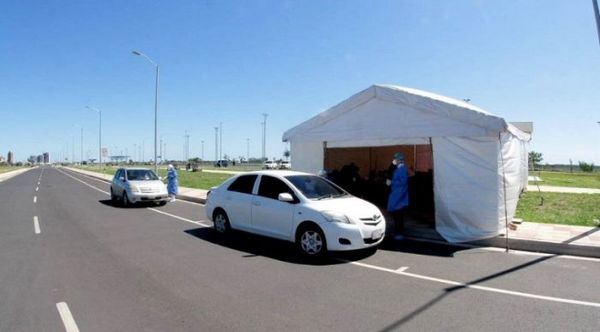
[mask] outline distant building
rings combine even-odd
[[[14,156],[12,152],[13,151],[9,151],[7,155],[7,163],[10,165],[14,164]]]
[[[43,156],[42,155],[38,155],[36,159],[37,159],[37,163],[40,164],[38,163],[42,163],[43,159]]]
[[[43,155],[43,160],[44,164],[49,164],[49,154],[48,152],[44,152]]]

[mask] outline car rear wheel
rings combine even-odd
[[[215,212],[213,220],[214,220],[214,227],[217,232],[221,234],[225,234],[229,232],[230,228],[230,226],[228,218],[226,213],[222,210],[219,210]]]
[[[325,254],[327,250],[326,245],[326,241],[322,231],[316,226],[307,226],[300,231],[297,242],[299,248],[305,255],[313,257],[321,256]]]

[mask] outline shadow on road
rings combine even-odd
[[[391,239],[387,239],[380,245],[379,250],[386,251],[396,252],[419,255],[447,257],[454,257],[455,253],[466,250],[471,250],[474,248],[467,248],[460,246],[454,246],[447,244],[440,244],[429,242],[407,240],[395,241]]]
[[[234,231],[227,235],[222,235],[218,233],[211,228],[197,228],[184,231],[188,234],[198,238],[242,253],[241,257],[250,258],[260,256],[285,262],[294,264],[313,265],[330,265],[345,264],[344,260],[349,261],[361,260],[373,254],[374,250],[364,250],[352,252],[331,252],[328,257],[316,258],[307,257],[300,252],[293,244],[289,242],[265,237],[248,233]]]
[[[134,204],[129,204],[129,205],[125,207],[118,202],[114,202],[110,199],[106,199],[104,200],[99,200],[100,203],[104,205],[116,208],[125,209],[135,209],[151,207],[156,208],[161,206],[151,202],[142,202]]]

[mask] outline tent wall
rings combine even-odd
[[[293,170],[316,174],[321,170],[324,169],[324,149],[323,142],[317,141],[304,141],[306,140],[290,139],[291,163]]]
[[[501,154],[498,154],[498,181],[500,185],[499,192],[498,226],[502,233],[504,232],[506,217],[508,217],[508,221],[511,222],[515,214],[520,193],[523,189],[523,183],[524,175],[526,181],[527,171],[523,171],[523,154],[527,154],[524,148],[524,142],[507,132],[501,134]]]
[[[471,241],[498,235],[498,201],[499,197],[498,174],[498,166],[499,144],[498,138],[485,137],[481,138],[433,138],[434,192],[437,231],[449,242],[460,242]]]

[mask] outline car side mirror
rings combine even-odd
[[[164,177],[160,176],[159,179],[161,181],[165,180],[164,179]]]
[[[281,201],[290,203],[294,202],[294,199],[291,194],[287,193],[280,193],[278,196],[278,200]]]

